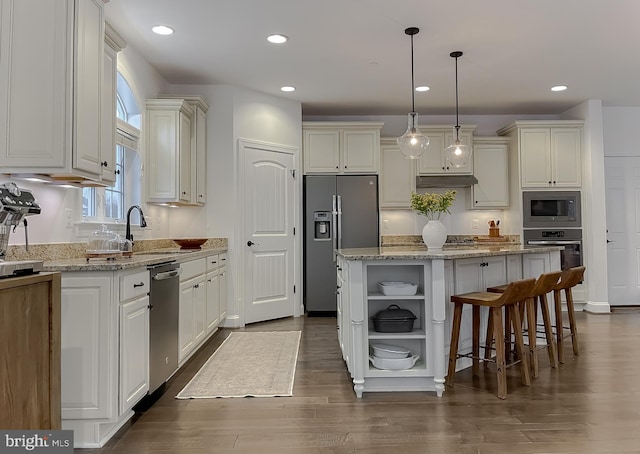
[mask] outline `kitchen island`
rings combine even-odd
[[[560,246],[524,248],[520,245],[447,249],[438,251],[429,251],[423,248],[366,248],[337,250],[337,303],[338,335],[343,357],[353,380],[355,394],[359,399],[364,392],[411,391],[435,391],[440,398],[444,392],[445,368],[448,358],[453,308],[449,295],[484,290],[490,286],[501,285],[515,280],[538,276],[542,273],[560,269]],[[369,356],[372,344],[392,345],[410,350],[412,356],[419,356],[414,366],[405,370],[384,370],[372,366]],[[376,332],[370,317],[394,304],[410,311],[417,317],[410,332]],[[385,295],[380,291],[379,282],[408,282],[418,286],[415,295]],[[471,348],[471,313],[464,310],[459,345],[459,352],[468,352]],[[458,359],[457,369],[469,367],[471,359]],[[482,326],[486,326],[487,313],[482,312]]]

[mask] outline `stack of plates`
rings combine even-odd
[[[419,357],[419,355],[413,355],[412,357],[410,350],[400,346],[384,344],[371,344],[373,355],[369,358],[375,368],[389,370],[403,370],[412,368],[415,364]]]

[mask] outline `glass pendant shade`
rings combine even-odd
[[[457,137],[454,142],[445,149],[445,157],[448,163],[454,167],[458,168],[463,167],[468,163],[471,156],[471,152],[470,148],[459,140]]]
[[[400,150],[407,159],[418,159],[426,150],[429,144],[429,138],[421,133],[417,125],[418,114],[415,112],[410,112],[408,115],[408,127],[404,134],[396,139],[398,145]]]

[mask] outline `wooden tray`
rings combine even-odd
[[[506,242],[506,238],[503,236],[494,237],[490,237],[486,236],[488,237],[474,237],[474,241],[479,242]]]

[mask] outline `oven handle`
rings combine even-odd
[[[569,241],[570,240],[560,241],[543,241],[531,240],[526,242],[529,245],[577,245],[581,244],[581,240]]]
[[[182,270],[183,269],[176,269],[178,270],[173,270],[165,272],[157,273],[159,274],[154,275],[152,279],[157,281],[164,280],[179,276],[181,274]]]

